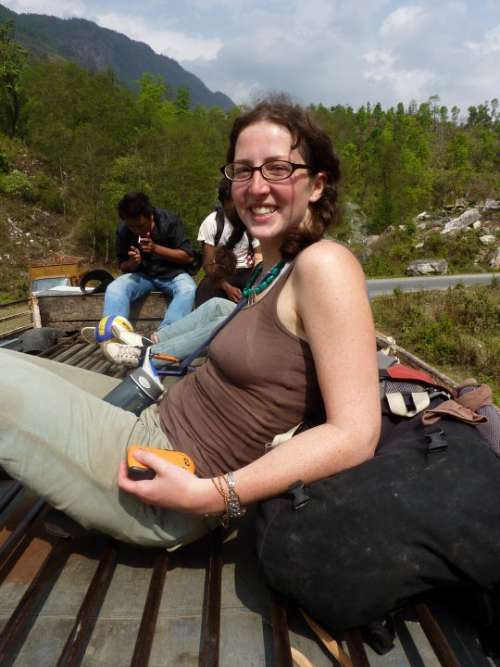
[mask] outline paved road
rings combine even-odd
[[[381,295],[392,293],[395,289],[399,289],[403,291],[414,291],[427,290],[446,289],[461,283],[467,286],[490,283],[495,277],[500,280],[500,273],[486,273],[482,274],[472,274],[433,276],[425,277],[414,277],[379,279],[371,279],[367,280],[369,296],[371,298]]]

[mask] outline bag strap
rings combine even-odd
[[[329,652],[337,661],[342,667],[354,667],[351,659],[348,655],[334,639],[330,636],[328,632],[317,623],[300,607],[300,611],[310,628],[320,640]]]
[[[248,297],[243,296],[234,309],[212,332],[202,344],[197,347],[194,351],[182,360],[177,368],[157,371],[157,375],[182,376],[193,369],[190,367],[192,363],[197,357],[201,356],[204,351],[218,334],[237,314],[248,302]],[[247,285],[251,286],[259,275],[261,268],[260,262],[254,269],[248,281]],[[263,279],[264,282],[267,277],[273,276],[272,269]],[[286,269],[287,262],[280,267]]]
[[[406,393],[401,392],[391,393],[386,393],[385,396],[391,414],[398,416],[410,418],[423,411],[430,405],[431,399],[428,391]]]
[[[190,366],[195,359],[200,356],[216,336],[236,315],[247,303],[248,299],[244,296],[238,303],[234,309],[212,332],[203,343],[199,346],[179,363],[178,367],[174,369],[158,370],[157,375],[182,376],[191,370]]]
[[[291,645],[290,649],[292,660],[294,667],[315,667],[315,665],[301,652],[297,649]]]
[[[384,379],[400,380],[422,382],[429,385],[436,386],[440,386],[432,376],[424,371],[412,368],[401,363],[397,363],[385,368],[379,370],[379,378]]]

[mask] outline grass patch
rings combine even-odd
[[[472,287],[457,286],[444,291],[426,291],[411,293],[397,291],[394,295],[378,297],[372,300],[372,307],[376,324],[378,330],[395,338],[396,342],[459,381],[474,376],[478,381],[488,383],[493,391],[495,404],[500,405],[500,283],[495,280],[492,284]]]

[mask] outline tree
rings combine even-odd
[[[179,114],[185,114],[189,112],[190,104],[190,92],[188,87],[184,86],[180,86],[177,91],[175,102],[175,106]]]
[[[493,119],[496,120],[498,119],[498,114],[499,102],[497,98],[493,98],[495,99],[492,99],[490,104],[491,106],[491,114]]]
[[[139,93],[137,99],[137,104],[139,109],[141,126],[147,128],[152,128],[160,126],[166,121],[174,117],[176,111],[176,107],[174,103],[168,100],[169,88],[163,77],[145,73],[139,81]]]
[[[10,136],[15,136],[21,111],[21,78],[27,63],[27,52],[13,40],[14,30],[13,21],[8,21],[0,25],[0,121],[5,132]]]

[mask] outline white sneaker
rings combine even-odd
[[[96,327],[94,326],[89,326],[82,328],[80,333],[85,342],[89,344],[96,344]]]
[[[143,346],[143,337],[139,334],[135,332],[128,329],[115,319],[111,326],[111,330],[116,339],[122,343],[128,346],[132,346],[140,348],[144,347]]]
[[[142,350],[139,348],[134,346],[121,344],[117,342],[109,342],[101,343],[101,348],[104,355],[108,360],[116,364],[122,365],[133,368],[138,366]]]
[[[111,340],[136,347],[142,348],[144,346],[143,337],[139,334],[133,331],[131,324],[127,321],[127,326],[124,326],[119,320],[125,320],[125,318],[115,317],[111,325],[111,332],[113,336]],[[81,329],[81,337],[89,344],[96,344],[97,340],[97,326],[88,326]]]

